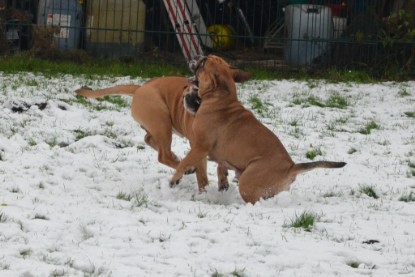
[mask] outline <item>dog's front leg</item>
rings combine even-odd
[[[203,159],[196,164],[196,175],[199,191],[200,192],[206,192],[206,191],[205,187],[208,185],[207,170],[207,159],[205,156]]]
[[[180,162],[176,169],[176,171],[172,178],[170,180],[170,186],[172,187],[178,184],[183,175],[187,169],[198,164],[201,160],[207,156],[208,152],[196,148],[192,148],[185,158]]]

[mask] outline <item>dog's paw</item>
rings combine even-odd
[[[227,191],[229,189],[229,185],[226,181],[226,183],[220,183],[218,186],[218,191],[223,192],[223,191]]]
[[[180,179],[179,179],[175,181],[174,180],[170,180],[169,184],[170,188],[174,188],[175,187],[180,183]]]
[[[186,175],[192,174],[196,172],[196,168],[195,167],[191,167],[187,169],[186,169],[184,173]]]

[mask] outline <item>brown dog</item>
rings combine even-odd
[[[183,97],[183,90],[190,85],[187,78],[181,77],[161,77],[152,79],[141,85],[120,85],[95,91],[87,88],[82,88],[74,91],[79,95],[89,98],[97,98],[115,94],[120,95],[129,95],[133,96],[131,110],[133,117],[147,133],[144,140],[150,146],[158,152],[158,158],[159,162],[175,169],[179,165],[179,160],[175,154],[171,151],[172,136],[173,132],[185,137],[190,141],[191,148],[193,144],[193,134],[192,127],[194,116],[184,110]],[[190,173],[196,170],[196,174],[199,190],[203,191],[208,182],[206,170],[207,165],[206,158],[202,158],[196,163],[185,169],[185,173]],[[197,110],[197,106],[193,108]]]
[[[236,71],[229,70],[229,65],[222,59],[216,56],[211,55],[207,57],[202,56],[190,62],[189,66],[193,71],[198,82],[198,92],[201,102],[193,123],[194,143],[189,153],[179,164],[174,175],[170,181],[171,185],[177,184],[186,168],[195,164],[208,155],[213,160],[219,164],[218,170],[219,176],[219,187],[227,187],[227,178],[222,179],[227,169],[233,169],[239,177],[239,188],[242,198],[247,202],[254,203],[262,198],[269,198],[284,190],[288,190],[298,174],[317,168],[339,168],[344,166],[345,162],[329,162],[325,161],[295,164],[276,135],[259,122],[250,111],[244,108],[237,98],[234,80],[240,78],[234,75]]]

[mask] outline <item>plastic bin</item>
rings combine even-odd
[[[332,39],[333,35],[333,28],[332,13],[329,7],[321,5],[288,5],[285,10],[285,33],[286,39],[284,47],[284,59],[286,64],[293,65],[311,65],[315,59],[327,52],[329,48],[328,40]]]
[[[91,55],[101,57],[128,56],[132,56],[138,53],[141,49],[144,43],[145,17],[146,8],[143,0],[137,0],[133,1],[129,0],[91,0],[87,2],[86,43],[86,50]]]
[[[59,32],[53,36],[58,47],[63,50],[70,50],[77,49],[79,45],[81,35],[81,29],[82,9],[77,0],[40,0],[38,6],[37,25],[52,25],[59,26],[60,28]]]

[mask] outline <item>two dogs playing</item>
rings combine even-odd
[[[251,78],[248,73],[234,69],[220,57],[209,55],[208,57],[198,56],[188,64],[194,75],[190,82],[187,78],[173,77],[157,78],[149,81],[141,86],[136,85],[120,86],[94,91],[87,89],[80,89],[75,92],[79,95],[94,98],[112,94],[125,94],[133,96],[132,107],[132,116],[146,131],[145,142],[158,151],[159,161],[177,170],[170,180],[170,186],[177,185],[184,174],[195,171],[199,189],[202,193],[208,183],[206,171],[207,157],[218,164],[217,169],[219,190],[228,189],[227,170],[234,170],[239,182],[239,191],[244,201],[254,203],[261,199],[272,197],[282,191],[288,190],[298,174],[317,168],[339,168],[345,166],[345,162],[334,162],[324,161],[304,163],[294,163],[277,136],[257,120],[254,115],[238,101],[235,82],[243,82]],[[171,150],[172,135],[173,131],[188,138],[191,148],[189,152],[180,162]]]

